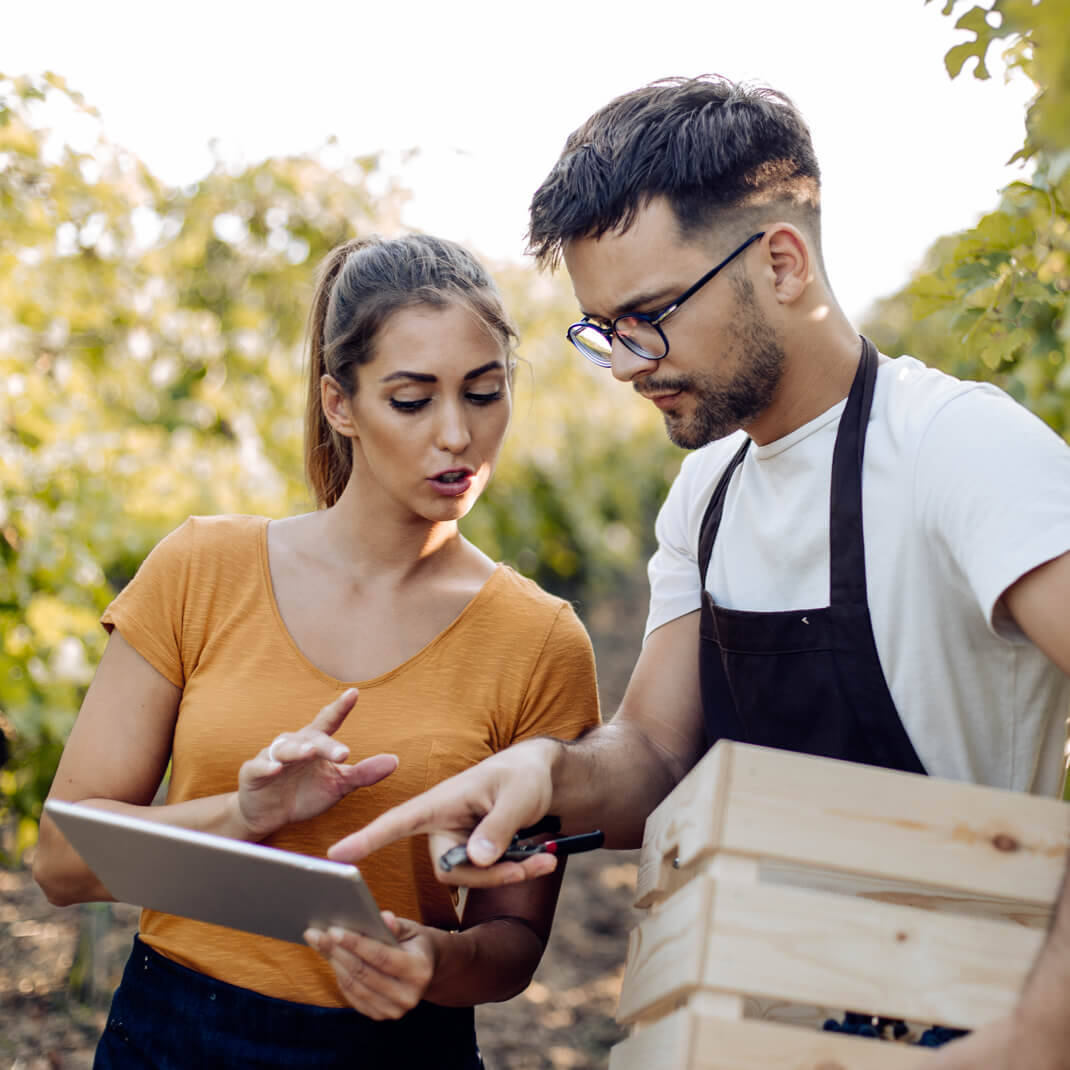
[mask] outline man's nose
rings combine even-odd
[[[623,344],[618,337],[614,337],[610,355],[612,375],[619,381],[626,382],[632,381],[638,377],[652,372],[657,366],[657,361],[642,357],[634,353]]]

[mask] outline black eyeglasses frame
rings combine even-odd
[[[566,333],[567,338],[584,357],[600,367],[611,368],[611,360],[599,356],[587,348],[575,337],[583,329],[593,329],[603,336],[611,348],[614,336],[630,351],[644,359],[660,360],[669,354],[669,342],[661,326],[663,322],[753,243],[764,237],[765,232],[759,232],[752,235],[678,297],[667,305],[648,313],[638,313],[626,312],[616,317],[608,327],[602,327],[586,318],[569,326]],[[626,319],[642,321],[655,329],[664,346],[664,352],[656,356],[652,355],[635,342],[617,330],[617,324]]]

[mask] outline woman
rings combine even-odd
[[[321,272],[310,319],[306,467],[320,510],[281,520],[242,516],[193,517],[160,543],[102,617],[111,637],[58,767],[50,795],[314,855],[391,806],[521,738],[545,734],[575,736],[598,720],[593,658],[586,634],[569,606],[483,554],[457,531],[494,469],[510,416],[514,334],[490,279],[470,254],[449,241],[411,236],[351,241],[330,253]],[[315,950],[146,910],[97,1055],[97,1066],[479,1066],[472,1005],[507,998],[524,989],[544,949],[558,890],[558,877],[468,895],[460,922],[449,891],[434,879],[423,839],[398,843],[368,859],[361,869],[400,945],[396,951],[354,933],[307,933]],[[51,901],[62,904],[111,898],[50,821],[43,822],[33,873]],[[149,807],[170,761],[167,804]]]

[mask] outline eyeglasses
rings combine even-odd
[[[582,355],[600,367],[610,367],[613,340],[616,336],[627,349],[644,359],[660,360],[669,353],[669,343],[661,324],[750,245],[764,236],[764,231],[751,236],[674,301],[660,309],[647,313],[624,313],[613,320],[609,327],[602,327],[585,319],[570,326],[567,331],[568,339]]]

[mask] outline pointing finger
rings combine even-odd
[[[331,736],[337,731],[353,708],[358,698],[358,690],[354,688],[349,688],[333,701],[322,708],[311,723],[311,727]]]
[[[435,827],[435,812],[426,794],[412,799],[386,812],[362,828],[339,841],[328,849],[327,857],[336,861],[356,862],[384,846],[403,838],[430,830]]]

